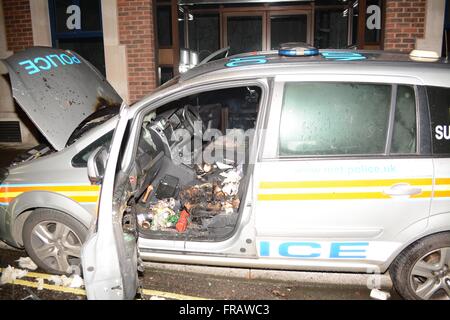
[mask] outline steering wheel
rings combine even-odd
[[[205,130],[205,127],[199,113],[194,107],[190,105],[186,105],[183,109],[183,116],[187,123],[190,128],[185,128],[187,129],[193,134],[195,138],[198,138],[203,139],[203,135]]]

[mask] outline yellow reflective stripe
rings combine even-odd
[[[75,191],[71,192],[56,192],[56,193],[64,195],[68,197],[72,197],[85,196],[95,197],[99,195],[99,191]],[[0,193],[0,198],[14,198],[22,194],[24,192],[2,192],[4,193]]]
[[[366,200],[387,199],[391,199],[396,198],[379,192],[363,192],[359,193],[327,193],[305,194],[258,194],[258,201],[288,201],[311,200]],[[414,199],[431,198],[433,195],[433,191],[425,191],[420,194],[410,197]],[[434,197],[437,198],[444,198],[450,197],[450,190],[448,191],[440,191],[434,192]]]
[[[82,203],[96,203],[98,201],[99,197],[97,196],[95,197],[71,197],[71,199],[77,202]]]
[[[303,181],[281,182],[260,182],[260,189],[288,189],[311,188],[337,188],[360,187],[388,187],[392,186],[396,184],[405,183],[415,186],[432,185],[433,181],[430,177],[425,179],[397,179],[375,180],[350,180],[328,181]],[[438,179],[439,184],[447,184],[450,180],[450,179]]]
[[[450,184],[450,177],[449,179],[443,178],[438,178],[437,180],[436,178],[436,183],[434,184],[439,185],[446,185]]]
[[[314,194],[258,194],[258,200],[263,201],[285,201],[308,200],[344,200],[367,199],[389,199],[390,197],[384,194],[380,193],[319,193]]]
[[[434,196],[436,198],[450,198],[450,190],[446,190],[448,191],[435,191]]]

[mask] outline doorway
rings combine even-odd
[[[254,8],[250,11],[235,10],[235,11],[223,9],[221,13],[222,19],[222,47],[230,46],[230,55],[247,52],[275,50],[279,48],[280,44],[288,42],[301,42],[312,43],[313,33],[312,8],[308,7],[302,10],[283,10],[272,7]]]

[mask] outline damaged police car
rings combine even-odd
[[[82,267],[88,299],[133,299],[139,286],[137,273],[141,260],[253,268],[369,273],[389,271],[398,292],[406,299],[450,299],[450,139],[447,134],[450,123],[450,66],[446,63],[418,52],[408,56],[394,53],[324,50],[290,45],[278,51],[244,54],[201,65],[172,81],[133,106],[122,105],[118,121],[115,117],[93,129],[116,125],[111,143],[92,148],[87,159],[87,172],[93,187],[101,183],[97,215],[89,230],[81,250]],[[33,208],[27,208],[25,217],[19,212],[12,215],[9,204],[2,232],[6,229],[17,239],[26,238],[27,228],[20,228],[35,216]],[[86,220],[76,199],[68,199],[72,206],[78,206],[74,212],[66,214],[63,207],[45,218],[50,221],[57,216],[69,216],[82,225]],[[28,64],[25,70],[46,78],[60,67],[48,69],[33,57],[33,62],[40,71]],[[43,245],[42,257],[54,247],[61,253],[66,248],[57,243],[56,247]],[[54,227],[43,230],[50,238],[61,233]],[[72,53],[81,62],[63,66],[79,71],[84,62]],[[24,66],[16,61],[9,63],[10,72]],[[3,187],[15,182],[4,180]],[[60,107],[66,107],[63,95]]]

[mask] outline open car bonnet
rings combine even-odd
[[[104,105],[106,100],[109,104],[120,104],[122,99],[102,75],[88,62],[74,52],[42,47],[34,47],[14,55],[3,61],[8,69],[14,98],[24,111],[38,128],[52,146],[58,151],[63,149],[72,133],[82,121]]]

